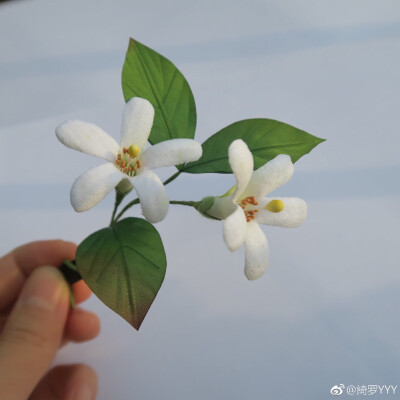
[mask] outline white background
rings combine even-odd
[[[399,308],[400,259],[398,250],[400,213],[399,199],[400,53],[400,4],[397,0],[209,1],[74,1],[26,0],[0,4],[0,250],[2,254],[23,242],[47,238],[61,238],[81,242],[88,234],[107,225],[113,201],[111,194],[101,205],[84,214],[75,214],[69,203],[69,188],[76,177],[100,161],[63,147],[55,138],[54,128],[69,117],[96,123],[118,139],[123,100],[119,77],[130,35],[163,54],[177,65],[189,81],[195,97],[198,111],[197,140],[202,141],[224,126],[243,118],[266,117],[281,120],[329,140],[296,163],[295,177],[276,194],[305,198],[309,207],[308,219],[299,229],[265,228],[271,251],[269,271],[257,282],[248,282],[243,275],[244,251],[230,253],[223,244],[220,224],[202,218],[192,209],[172,205],[168,217],[157,225],[167,250],[168,264],[166,279],[139,333],[93,297],[85,306],[101,315],[102,331],[98,338],[89,344],[68,346],[59,353],[56,363],[85,362],[96,368],[100,379],[99,399],[179,400],[228,399],[329,399],[332,385],[399,384],[400,343]],[[198,199],[209,194],[220,195],[234,182],[231,175],[184,176],[167,187],[171,199]],[[173,173],[173,169],[159,172],[163,179]]]

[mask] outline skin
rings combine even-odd
[[[89,367],[82,364],[59,366],[49,369],[59,348],[69,341],[82,342],[92,339],[98,335],[100,328],[99,318],[95,315],[78,307],[71,309],[69,303],[69,289],[64,279],[55,266],[59,266],[64,259],[74,260],[76,249],[76,244],[59,240],[33,242],[17,248],[0,259],[0,399],[15,400],[91,400],[96,397],[97,387],[97,378],[95,372]],[[92,294],[85,282],[81,281],[72,286],[77,304],[83,302]]]

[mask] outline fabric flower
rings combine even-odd
[[[154,109],[150,102],[144,99],[136,97],[128,101],[124,108],[121,131],[121,145],[95,124],[79,121],[67,121],[57,127],[56,132],[57,138],[66,146],[84,153],[105,159],[107,162],[91,169],[76,179],[71,189],[70,197],[73,208],[78,212],[87,211],[97,204],[125,178],[129,179],[135,189],[140,200],[143,214],[147,220],[153,223],[163,220],[168,212],[169,200],[164,186],[160,179],[152,170],[156,168],[177,165],[197,160],[202,156],[202,149],[200,144],[190,139],[173,139],[162,142],[145,149],[146,144],[152,127],[154,116]]]
[[[228,152],[230,165],[236,180],[236,185],[224,195],[216,199],[206,214],[219,219],[223,219],[223,234],[225,242],[230,250],[235,251],[245,243],[245,275],[250,280],[255,280],[263,275],[268,265],[269,249],[266,237],[258,224],[288,227],[297,227],[305,220],[307,213],[307,204],[300,198],[290,198],[264,197],[269,193],[286,183],[295,171],[289,155],[280,155],[253,172],[253,156],[245,143],[239,139],[231,143]]]

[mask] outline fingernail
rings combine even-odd
[[[87,384],[84,384],[79,387],[78,388],[73,399],[74,400],[92,400],[92,396],[90,388]]]
[[[26,304],[49,311],[53,311],[56,309],[62,295],[66,290],[66,286],[60,273],[55,267],[40,267],[33,271],[29,278],[27,280],[21,294],[20,301]]]

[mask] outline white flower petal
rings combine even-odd
[[[164,219],[168,213],[169,201],[167,193],[163,184],[159,177],[153,172],[149,170],[144,170],[131,180],[140,200],[143,215],[149,222],[154,223],[158,222]]]
[[[245,276],[250,280],[254,280],[260,278],[265,272],[268,265],[269,249],[267,240],[265,235],[256,221],[252,221],[247,224],[247,230],[245,244]]]
[[[235,211],[228,217],[223,221],[223,235],[225,242],[227,246],[231,251],[235,251],[242,246],[244,242],[246,237],[247,223],[245,215],[241,207],[237,206]]]
[[[284,227],[297,227],[306,219],[307,215],[307,205],[305,201],[299,198],[277,198],[265,198],[260,204],[260,211],[256,215],[256,220],[261,224]],[[265,210],[264,207],[272,200],[281,200],[284,204],[284,208],[281,212],[275,213]]]
[[[141,151],[143,150],[149,137],[153,122],[154,116],[154,109],[150,102],[144,99],[135,96],[134,98],[130,99],[125,106],[123,114],[121,130],[121,147],[128,147],[134,145],[138,146]]]
[[[117,186],[120,181],[127,176],[122,173],[111,163],[106,163],[99,166],[94,167],[76,179],[71,189],[70,198],[73,208],[78,212],[82,212],[88,210],[97,204],[111,191]]]
[[[202,148],[199,143],[191,139],[173,139],[158,143],[146,149],[140,159],[142,166],[148,169],[153,169],[161,167],[174,166],[197,160],[202,156]]]
[[[237,183],[236,189],[232,197],[233,201],[236,201],[245,189],[247,186],[252,175],[253,169],[253,156],[245,142],[240,139],[237,139],[230,144],[228,151],[229,163],[234,174],[236,179]]]
[[[244,196],[254,196],[257,198],[263,197],[284,184],[293,176],[294,168],[290,156],[282,154],[276,157],[260,168],[254,171],[248,186],[247,187],[244,192]]]
[[[120,151],[120,147],[115,140],[99,127],[91,123],[81,121],[71,120],[63,123],[56,128],[56,136],[65,146],[84,153],[102,158],[112,162],[116,160],[117,156]]]

